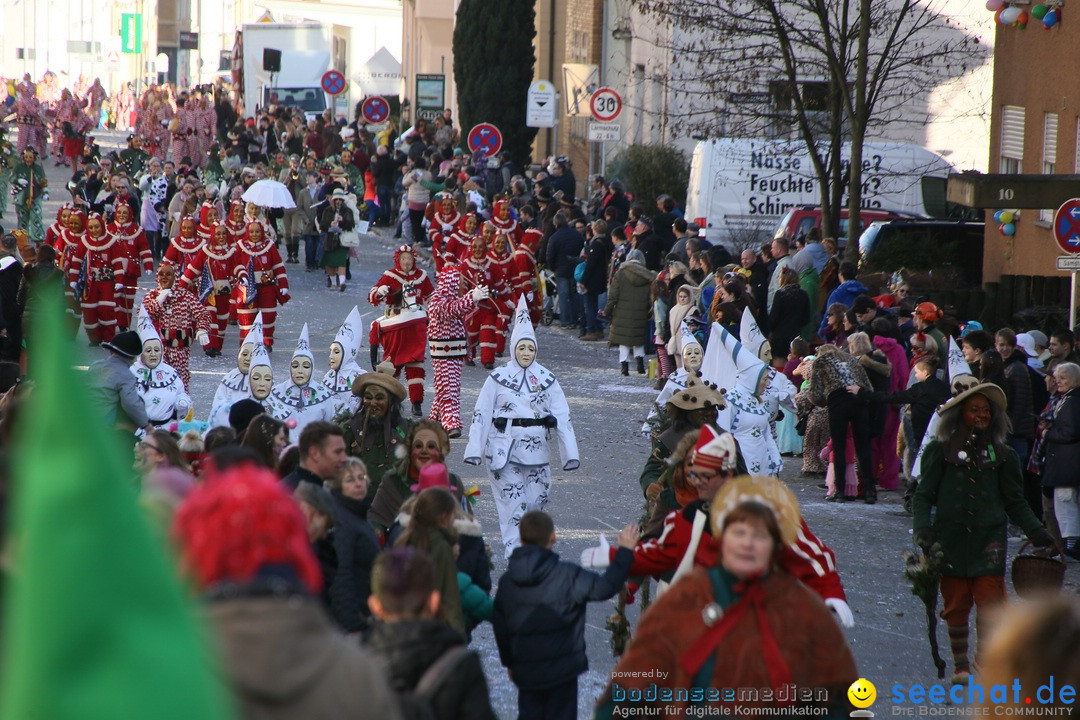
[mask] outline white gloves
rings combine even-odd
[[[450,233],[454,230],[452,225],[445,224],[441,226],[444,233]]]
[[[155,274],[154,270],[150,269],[146,269],[145,271],[144,269],[144,275],[148,277],[152,276],[156,275]]]
[[[77,281],[73,281],[69,283],[69,285],[73,290],[77,289]]]
[[[159,304],[164,302],[171,294],[171,289],[162,289],[157,292],[156,300]]]
[[[604,534],[600,534],[600,541],[598,546],[585,549],[581,555],[580,563],[583,568],[600,569],[608,567],[610,563],[610,546]]]
[[[25,187],[29,184],[27,179],[23,178],[18,179],[18,184],[23,187]]]
[[[116,292],[123,292],[125,288],[124,284],[120,282],[114,284],[114,288]]]
[[[199,344],[203,346],[208,345],[210,340],[207,331],[203,330],[199,330],[196,334],[196,339]]]
[[[474,302],[479,302],[490,297],[490,293],[488,288],[484,286],[478,286],[471,291],[471,295]]]
[[[389,288],[384,285],[378,287],[376,291],[376,296],[380,298],[385,298],[389,293]]]
[[[279,290],[279,294],[283,296],[289,296],[289,289],[287,288],[282,288]]]
[[[855,622],[852,611],[847,603],[843,600],[836,598],[827,598],[824,603],[837,615],[837,620],[843,627],[848,628],[854,627]]]

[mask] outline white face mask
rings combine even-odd
[[[340,370],[344,356],[344,351],[341,345],[337,342],[333,342],[330,347],[329,360],[329,365],[332,370]]]
[[[695,343],[684,346],[682,353],[683,365],[687,370],[696,372],[700,369],[703,359],[703,353],[701,347]]]
[[[273,384],[273,376],[271,368],[267,366],[256,366],[251,369],[249,376],[252,397],[257,400],[265,400],[270,394]]]
[[[519,366],[523,368],[528,368],[534,361],[536,353],[536,345],[530,340],[520,340],[514,348],[515,358]]]
[[[253,352],[253,346],[250,342],[241,346],[240,350],[237,357],[237,366],[242,374],[247,374],[250,369],[250,364]]]
[[[290,370],[293,381],[297,386],[305,386],[309,381],[312,374],[312,364],[311,360],[305,357],[298,357],[292,361]]]
[[[157,340],[150,340],[143,344],[142,361],[147,368],[153,369],[159,366],[162,360],[163,351],[161,342]]]

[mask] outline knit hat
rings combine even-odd
[[[418,493],[432,487],[439,487],[447,489],[451,488],[447,467],[442,463],[429,463],[419,470],[419,482],[411,486],[410,489],[413,493]]]
[[[701,466],[720,471],[735,469],[737,460],[737,448],[734,438],[730,433],[714,429],[711,425],[706,424],[701,427],[697,443],[690,455],[691,464]]]
[[[395,369],[391,363],[383,360],[376,368],[374,372],[366,373],[358,376],[353,383],[352,392],[354,396],[362,397],[364,388],[368,385],[376,385],[387,391],[389,395],[396,397],[399,402],[404,400],[407,393],[405,387],[394,377]]]
[[[792,544],[798,536],[802,524],[798,501],[794,494],[785,484],[775,477],[745,475],[732,479],[723,485],[711,502],[711,518],[714,538],[721,538],[725,517],[743,502],[756,502],[769,508],[774,514],[780,529],[781,540],[786,544]]]
[[[296,348],[292,356],[293,359],[300,357],[306,357],[314,362],[314,357],[310,348],[308,324],[305,322],[297,342]]]
[[[221,473],[211,473],[205,483],[197,485],[178,510],[173,526],[173,535],[180,550],[182,567],[193,576],[198,589],[203,590],[223,582],[246,583],[255,579],[260,570],[272,566],[285,566],[293,570],[306,588],[315,594],[322,585],[320,570],[307,537],[307,523],[297,503],[287,494],[274,472],[246,463]]]

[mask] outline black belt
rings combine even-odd
[[[553,428],[557,427],[557,419],[550,415],[544,418],[497,418],[493,419],[492,424],[501,432],[505,432],[508,420],[512,426],[525,427],[538,427]]]
[[[149,419],[149,423],[155,427],[160,427],[170,423],[177,419],[177,415],[175,409],[170,417],[160,421],[150,420]]]

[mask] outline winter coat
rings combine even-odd
[[[434,619],[418,619],[387,623],[377,623],[367,644],[388,677],[392,689],[399,693],[411,692],[431,665],[449,649],[463,644],[463,638],[443,623]],[[444,681],[434,692],[431,701],[434,716],[440,720],[472,719],[493,720],[496,716],[491,708],[489,692],[482,666],[477,655],[470,651],[463,659],[457,662]]]
[[[607,269],[610,256],[610,252],[602,236],[595,236],[589,243],[582,283],[585,287],[587,295],[601,295],[607,288]]]
[[[1080,473],[1076,472],[1080,465],[1080,388],[1074,388],[1066,393],[1057,406],[1051,426],[1044,435],[1046,446],[1046,462],[1043,474],[1043,485],[1049,487],[1080,487]]]
[[[399,719],[400,715],[396,698],[389,692],[386,677],[371,654],[339,632],[314,598],[298,595],[286,597],[267,595],[226,598],[210,602],[206,607],[211,636],[220,648],[220,666],[234,695],[239,717],[245,720],[338,720],[342,718]]]
[[[652,233],[646,233],[648,234],[636,236],[634,247],[642,251],[645,256],[645,266],[652,271],[659,272],[662,268],[665,254],[664,249],[664,244],[658,236]]]
[[[464,638],[465,632],[465,625],[458,587],[457,574],[458,570],[451,543],[447,531],[438,527],[427,527],[427,547],[424,551],[432,559],[435,569],[436,588],[440,593],[440,602],[439,617]],[[416,546],[417,535],[402,539],[413,542],[405,542],[404,546]]]
[[[820,349],[813,363],[808,389],[810,399],[816,407],[826,407],[829,395],[838,390],[846,391],[847,386],[858,385],[865,390],[871,390],[872,386],[866,372],[857,360],[842,350],[824,344]]]
[[[810,298],[798,284],[782,287],[776,294],[768,314],[769,341],[775,355],[786,356],[792,340],[799,335],[803,327],[810,318]]]
[[[1012,428],[1012,436],[1030,440],[1034,439],[1035,412],[1034,401],[1029,373],[1033,372],[1028,368],[1025,355],[1017,350],[1005,362],[1004,373],[1006,382],[1004,388],[1007,400],[1007,410]]]
[[[886,392],[890,389],[891,381],[891,366],[887,358],[880,350],[874,349],[869,353],[858,356],[858,361],[866,371],[872,387],[875,392]],[[870,434],[873,439],[879,437],[884,433],[885,417],[885,408],[881,405],[876,405],[870,408]]]
[[[911,384],[906,390],[892,393],[860,390],[858,398],[894,404],[909,404],[912,428],[915,437],[921,440],[925,435],[928,424],[937,408],[951,397],[949,386],[942,380],[935,376],[931,376],[927,380]]]
[[[850,309],[852,306],[855,298],[861,295],[869,294],[869,290],[858,280],[849,280],[843,282],[833,290],[825,304],[824,309],[826,310],[835,303],[841,304]],[[822,319],[818,332],[820,336],[827,324],[827,314]]]
[[[612,279],[604,312],[611,320],[609,339],[609,345],[639,346],[644,344],[651,310],[651,285],[657,275],[638,262],[627,261],[622,264],[619,270]]]
[[[332,613],[340,626],[348,632],[357,632],[365,628],[370,615],[367,600],[371,593],[371,572],[374,561],[381,549],[374,530],[366,519],[367,503],[346,497],[335,490],[331,493],[335,503],[334,528],[334,544],[338,562],[337,571],[329,593]]]
[[[574,679],[589,668],[584,636],[587,602],[608,600],[617,593],[627,578],[633,559],[633,552],[620,547],[603,575],[586,570],[575,564],[561,561],[555,552],[537,545],[522,545],[514,550],[496,593],[493,625],[502,664],[510,669],[515,684],[521,689],[540,690],[557,686]]]
[[[959,577],[1004,576],[1007,551],[1007,527],[1009,520],[1017,525],[1029,536],[1042,526],[1024,499],[1020,463],[1016,453],[1006,445],[995,447],[996,465],[975,469],[970,462],[962,465],[946,457],[947,449],[942,442],[935,440],[927,445],[921,460],[921,479],[913,500],[914,532],[932,527],[934,542],[940,543],[944,555],[942,569],[942,575]],[[935,509],[931,527],[931,508]]]
[[[555,231],[548,240],[545,259],[548,270],[552,271],[557,277],[573,279],[574,270],[577,265],[586,241],[582,234],[572,227],[568,225]]]
[[[25,268],[17,293],[17,303],[22,313],[22,323],[25,328],[35,327],[35,318],[41,314],[42,298],[50,294],[59,297],[63,295],[65,278],[63,272],[54,265],[45,265],[34,263]]]

